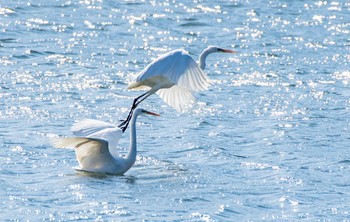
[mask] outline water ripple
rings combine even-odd
[[[2,164],[1,169],[1,202],[4,207],[2,218],[9,220],[116,220],[212,221],[233,220],[241,221],[258,220],[347,220],[349,216],[348,203],[349,160],[347,149],[349,141],[349,40],[348,3],[344,1],[317,1],[313,2],[295,1],[219,1],[213,2],[141,1],[34,1],[9,1],[0,6],[0,77],[0,132]],[[126,90],[128,84],[138,72],[156,57],[170,50],[184,48],[196,58],[207,45],[216,45],[237,50],[239,54],[229,55],[216,54],[208,56],[206,73],[214,81],[209,90],[197,94],[197,102],[190,113],[176,113],[154,94],[142,105],[163,115],[156,120],[141,117],[138,126],[139,154],[135,166],[124,176],[104,176],[77,172],[73,169],[77,164],[73,151],[53,149],[49,144],[48,135],[70,135],[69,129],[75,119],[94,118],[115,123],[126,116],[132,100],[140,93]],[[120,142],[120,147],[128,147],[128,131]]]

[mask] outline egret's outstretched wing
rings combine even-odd
[[[183,70],[184,73],[178,77],[176,73],[174,73],[174,79],[178,78],[177,81],[177,85],[185,87],[191,90],[196,92],[200,91],[207,90],[210,85],[210,80],[207,75],[198,65],[187,52],[185,54],[184,51],[181,57],[180,64],[186,64],[183,66],[187,67]]]
[[[116,127],[112,124],[105,122],[97,120],[91,119],[83,119],[79,121],[73,124],[73,125],[71,128],[72,133],[77,136],[84,136],[84,137],[90,134],[92,134],[104,129],[109,128],[114,128]]]
[[[94,171],[94,170],[103,168],[107,165],[114,165],[114,160],[108,149],[108,142],[102,139],[93,138],[75,137],[68,138],[51,138],[51,142],[55,148],[75,148],[76,156],[79,163],[81,169],[89,171]]]
[[[134,82],[129,85],[128,89],[135,89],[141,86],[147,86],[152,87],[159,83],[158,80],[163,80],[163,78],[159,79],[158,76],[165,77],[168,82],[165,83],[165,85],[171,83],[188,89],[192,91],[201,91],[207,89],[210,84],[210,81],[206,74],[202,71],[198,65],[186,51],[180,49],[172,51],[163,55],[148,65],[139,75],[134,81]]]
[[[98,138],[108,141],[109,147],[110,148],[116,148],[120,139],[122,136],[122,130],[118,127],[117,127],[112,124],[97,120],[91,119],[84,119],[82,120],[77,122],[72,126],[71,130],[74,135],[77,136],[81,137]]]
[[[170,88],[166,89],[161,89],[157,91],[157,94],[169,105],[175,109],[180,112],[185,110],[191,107],[191,105],[195,102],[195,98],[190,90],[187,89],[176,85],[175,85]]]

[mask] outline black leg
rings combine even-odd
[[[132,116],[133,112],[136,107],[135,105],[137,100],[137,97],[136,100],[135,98],[132,106],[130,110],[126,119],[121,122],[118,126],[118,127],[122,129],[122,133],[123,131],[124,133],[127,128]]]

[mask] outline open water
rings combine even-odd
[[[343,0],[323,1],[289,0],[267,1],[232,0],[212,1],[145,0],[135,1],[90,0],[70,1],[17,0],[0,2],[0,186],[0,218],[6,221],[38,221],[43,220],[66,221],[261,221],[350,221],[350,2]],[[160,113],[161,117],[140,116],[138,124],[138,157],[135,166],[123,176],[101,176],[78,173],[73,169],[77,164],[73,150],[55,149],[49,143],[49,136],[70,136],[70,128],[76,119],[92,118],[115,123],[126,117],[133,98],[141,93],[126,90],[128,82],[149,63],[158,56],[173,49],[185,48],[196,58],[207,45],[216,45],[237,50],[239,54],[213,54],[208,57],[206,71],[213,81],[210,90],[197,95],[198,102],[189,113],[178,113],[167,105],[155,94],[142,103],[143,108]],[[127,131],[120,142],[120,153],[126,153],[129,133]]]

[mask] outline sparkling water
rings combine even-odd
[[[51,220],[64,221],[74,220],[91,221],[289,221],[303,220],[316,221],[350,221],[350,135],[350,3],[346,1],[246,1],[242,0],[200,1],[123,1],[101,0],[61,1],[19,0],[0,2],[0,105],[1,203],[0,216],[2,220],[27,221]],[[76,119],[91,118],[118,124],[126,116],[134,98],[142,93],[126,90],[128,82],[149,63],[160,55],[174,49],[185,48],[195,59],[209,44],[239,51],[239,54],[213,54],[208,57],[206,71],[212,81],[210,90],[196,94],[197,102],[189,112],[179,113],[165,104],[156,94],[139,105],[148,110],[160,113],[162,117],[140,116],[137,126],[138,136],[138,156],[135,165],[124,176],[96,175],[76,172],[73,168],[78,165],[73,150],[53,148],[49,141],[49,136],[72,136],[70,128]],[[126,154],[129,144],[129,131],[125,132],[117,152]]]

